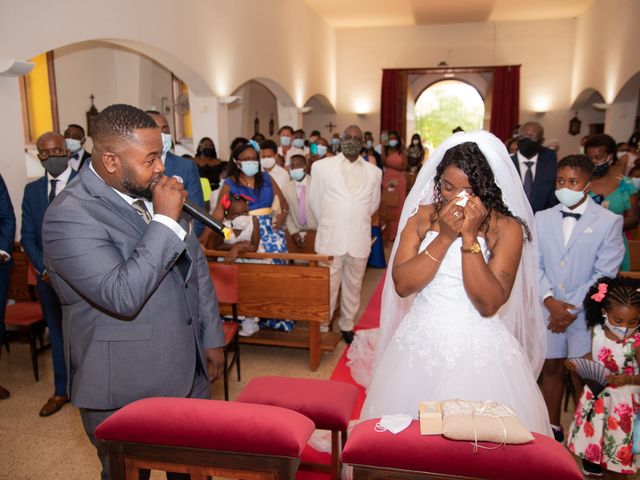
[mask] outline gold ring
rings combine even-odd
[[[456,217],[457,217],[461,216],[461,212],[457,211],[455,211],[454,213],[453,211],[453,216]]]

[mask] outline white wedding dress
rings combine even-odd
[[[386,414],[404,413],[416,418],[419,401],[456,399],[497,401],[510,407],[516,412],[519,419],[530,431],[552,436],[545,404],[528,360],[520,344],[508,330],[498,316],[482,317],[467,296],[462,280],[461,239],[457,239],[448,250],[435,277],[416,297],[411,308],[393,335],[382,356],[369,386],[361,418],[376,418]],[[420,246],[421,253],[438,234],[430,230]],[[483,238],[478,238],[486,261],[490,254]]]

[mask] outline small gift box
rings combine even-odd
[[[508,407],[497,402],[487,401],[480,402],[460,400],[448,400],[441,403],[443,416],[442,434],[446,437],[455,440],[466,440],[474,442],[474,451],[478,447],[477,442],[482,441],[494,442],[501,444],[523,444],[534,440],[533,436],[519,421],[514,411]]]
[[[429,435],[442,434],[442,409],[439,401],[422,401],[419,405],[419,411],[420,431],[421,435]]]

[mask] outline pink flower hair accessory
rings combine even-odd
[[[592,295],[590,298],[599,303],[604,299],[608,290],[608,285],[604,283],[599,283],[598,286],[598,292]]]

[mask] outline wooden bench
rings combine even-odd
[[[630,270],[633,271],[640,271],[640,240],[629,240],[628,242],[630,257],[630,265],[631,263]]]
[[[237,314],[243,316],[267,318],[280,318],[298,321],[296,327],[291,333],[264,329],[249,337],[241,337],[240,342],[246,344],[266,345],[309,349],[309,364],[312,371],[318,370],[323,352],[334,350],[341,337],[340,332],[320,332],[320,325],[330,321],[329,278],[329,268],[318,263],[332,261],[333,257],[313,254],[269,253],[243,253],[237,258],[260,260],[269,260],[278,259],[287,261],[308,262],[304,265],[298,264],[236,263],[238,270],[238,293]],[[225,256],[227,252],[212,250],[204,250],[210,262]],[[221,305],[221,313],[226,313],[226,306]]]

